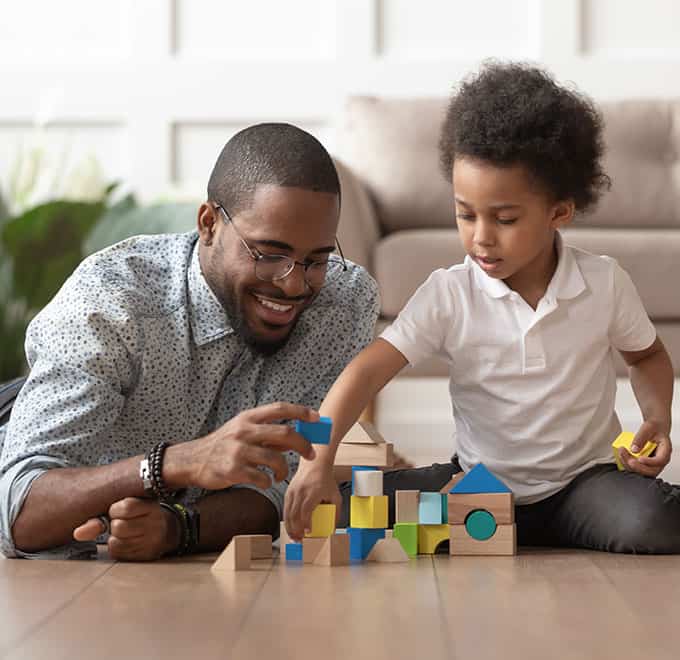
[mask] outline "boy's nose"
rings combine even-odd
[[[473,238],[475,244],[482,245],[493,245],[495,242],[495,233],[493,229],[489,224],[479,220],[475,225],[475,230]]]

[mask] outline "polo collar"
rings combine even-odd
[[[194,246],[189,267],[187,273],[187,283],[190,320],[195,343],[200,346],[220,338],[233,331],[226,312],[206,281],[201,270],[198,253],[200,248],[198,239]]]
[[[571,299],[580,294],[585,288],[585,281],[570,247],[564,245],[563,239],[559,231],[555,234],[555,241],[558,257],[557,267],[549,283],[544,297],[549,300],[555,299]],[[479,265],[469,255],[464,258],[467,266],[472,268],[475,282],[480,289],[493,298],[503,298],[513,293],[504,281],[488,276]]]

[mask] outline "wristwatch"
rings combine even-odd
[[[145,458],[140,461],[139,472],[139,476],[142,481],[145,494],[150,497],[154,497],[155,495],[154,486],[148,458]]]

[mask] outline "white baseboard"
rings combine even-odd
[[[437,461],[448,461],[455,450],[455,432],[448,389],[448,380],[444,378],[400,378],[389,383],[377,399],[376,425],[387,440],[394,443],[397,449],[419,465],[425,465]],[[616,408],[624,429],[635,431],[641,423],[641,416],[628,379],[618,379]],[[673,483],[680,483],[680,451],[678,451],[662,474],[663,478]],[[676,380],[673,408],[673,419],[680,419],[680,380]]]

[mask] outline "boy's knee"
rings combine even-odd
[[[620,517],[618,528],[611,531],[609,552],[640,554],[680,554],[680,501],[676,506],[639,507],[629,510],[628,515]]]

